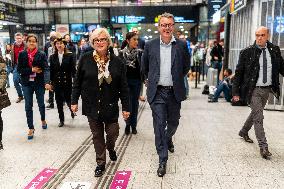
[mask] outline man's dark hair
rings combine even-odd
[[[232,74],[232,70],[228,68],[224,70],[228,72],[228,75],[231,75]]]

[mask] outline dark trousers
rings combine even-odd
[[[54,92],[53,91],[49,91],[49,96],[48,103],[53,104],[54,104]]]
[[[2,138],[3,128],[3,120],[1,114],[2,113],[0,110],[0,142],[2,142]]]
[[[105,165],[106,163],[106,149],[110,150],[114,150],[115,144],[116,141],[119,135],[119,125],[117,122],[113,123],[105,123],[101,121],[88,117],[88,120],[91,131],[93,135],[93,142],[96,154],[96,159],[97,165]],[[104,130],[106,133],[106,141],[105,143]]]
[[[19,97],[23,97],[23,92],[22,92],[23,90],[21,84],[20,74],[18,73],[17,68],[18,67],[15,67],[13,73],[13,79],[14,85],[16,89],[18,96]]]
[[[55,91],[55,98],[57,106],[59,118],[60,122],[63,122],[63,124],[65,120],[64,117],[64,111],[63,109],[64,103],[65,101],[70,110],[71,113],[71,94],[72,90],[70,86],[70,88],[58,87],[56,87],[54,91]]]
[[[29,85],[23,86],[23,90],[25,98],[25,107],[27,122],[29,129],[34,129],[33,120],[33,93],[35,93],[41,117],[41,120],[44,121],[45,119],[45,109],[44,98],[45,90],[44,86],[39,85],[33,82],[29,82]]]
[[[141,85],[141,80],[133,79],[128,79],[129,94],[130,106],[130,116],[126,121],[126,125],[133,127],[131,128],[136,128],[137,124],[137,119],[139,104],[139,100]]]
[[[251,112],[246,121],[241,131],[242,132],[246,134],[247,134],[254,124],[254,126],[255,134],[260,148],[264,148],[268,147],[267,141],[265,135],[263,124],[263,118],[264,120],[263,111],[269,96],[270,88],[255,88],[252,95],[251,102],[250,104]]]
[[[152,111],[154,131],[155,135],[155,143],[157,152],[159,156],[159,163],[166,163],[168,159],[168,143],[169,141],[175,133],[179,124],[180,114],[181,103],[176,101],[173,90],[171,89],[158,88],[157,91],[156,95],[153,101],[150,105]]]

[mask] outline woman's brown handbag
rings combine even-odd
[[[10,98],[9,100],[8,93],[7,92],[1,93],[0,91],[0,110],[1,110],[11,105]]]

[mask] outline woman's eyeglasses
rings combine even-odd
[[[102,43],[103,41],[103,43],[108,41],[108,39],[106,38],[101,38],[99,39],[94,39],[94,43]]]

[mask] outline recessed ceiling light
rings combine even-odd
[[[154,33],[158,33],[158,31],[154,31]]]
[[[182,31],[184,31],[183,27],[181,30]]]
[[[185,33],[188,33],[188,31],[185,31]]]
[[[149,32],[151,32],[151,29],[146,30]]]
[[[179,28],[183,28],[183,26],[179,26]]]

